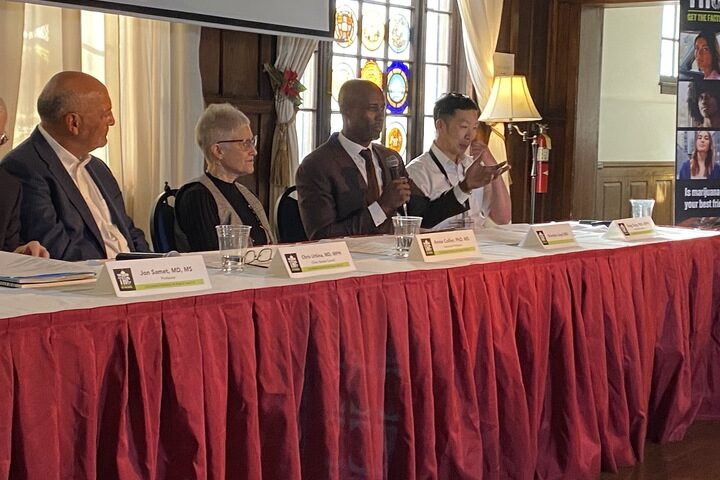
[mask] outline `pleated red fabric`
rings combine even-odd
[[[612,471],[643,459],[645,439],[663,442],[681,439],[695,418],[720,418],[720,237],[427,271],[416,271],[146,303],[27,316],[0,321],[0,478],[147,479],[594,479],[601,469]]]

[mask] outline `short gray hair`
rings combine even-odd
[[[77,111],[82,97],[76,92],[69,90],[60,90],[53,88],[44,88],[37,100],[37,111],[42,121],[51,123],[55,123],[61,120],[66,114]]]
[[[210,156],[210,149],[212,145],[222,140],[229,140],[228,136],[237,128],[241,126],[250,124],[249,118],[242,112],[234,106],[228,103],[209,105],[201,115],[196,125],[195,130],[196,141],[206,158]]]

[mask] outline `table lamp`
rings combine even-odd
[[[513,129],[521,135],[524,142],[532,140],[531,192],[530,223],[534,223],[535,211],[537,172],[537,148],[536,135],[529,135],[529,128],[522,132],[516,123],[538,121],[542,118],[534,104],[528,88],[525,76],[519,75],[495,76],[488,102],[478,120],[488,123],[506,123],[508,134],[512,134]]]

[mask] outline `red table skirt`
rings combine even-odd
[[[157,302],[28,316],[0,321],[0,478],[265,479],[511,479],[594,478],[601,469],[610,470],[642,460],[645,440],[678,441],[697,417],[720,418],[720,237],[430,271],[418,271]]]

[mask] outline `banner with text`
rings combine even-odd
[[[675,225],[708,228],[720,228],[720,49],[718,38],[720,31],[720,0],[680,0],[677,100],[676,172],[675,201]]]

